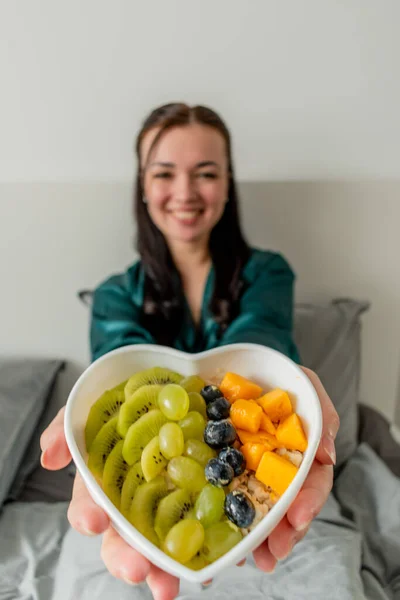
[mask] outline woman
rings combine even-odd
[[[224,123],[216,113],[205,107],[189,107],[184,104],[168,104],[153,111],[145,122],[137,140],[138,167],[135,204],[140,260],[123,274],[111,277],[101,284],[94,292],[90,338],[93,360],[120,346],[138,343],[155,343],[167,345],[189,352],[196,352],[234,342],[255,342],[275,348],[300,363],[292,337],[293,291],[294,274],[286,261],[280,254],[250,248],[243,237],[239,223],[237,193],[231,151],[230,135]],[[301,492],[285,517],[271,535],[254,553],[256,564],[265,571],[272,571],[276,562],[289,554],[295,543],[304,536],[311,521],[323,506],[331,489],[335,456],[334,440],[339,426],[338,416],[321,383],[314,373],[304,368],[320,398],[324,421],[324,434],[313,466]],[[147,581],[156,599],[172,600],[178,594],[178,580],[163,572],[125,543],[112,528],[105,513],[93,503],[78,474],[68,514],[71,526],[87,536],[104,532],[101,556],[112,575],[132,582]],[[71,459],[63,436],[63,409],[42,435],[42,465],[49,469],[62,469]]]

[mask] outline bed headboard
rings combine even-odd
[[[363,317],[363,353],[361,395],[363,401],[378,408],[391,420],[395,416],[400,362],[400,237],[397,229],[400,219],[400,182],[286,182],[282,183],[256,182],[241,184],[242,208],[245,229],[251,244],[284,252],[297,274],[297,301],[325,300],[339,296],[371,301],[371,309]],[[2,275],[2,292],[0,298],[0,355],[56,356],[67,360],[71,365],[69,378],[71,382],[88,362],[88,310],[77,300],[77,290],[95,285],[113,272],[123,269],[134,260],[130,182],[71,183],[13,183],[0,185],[0,271]]]

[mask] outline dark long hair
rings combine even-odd
[[[210,126],[220,132],[225,140],[229,172],[228,198],[223,215],[210,234],[209,249],[215,273],[215,283],[209,307],[221,334],[238,313],[240,295],[243,284],[240,276],[242,268],[248,259],[249,249],[241,230],[238,209],[238,196],[232,159],[230,134],[225,124],[219,116],[209,108],[202,106],[191,107],[182,103],[172,103],[154,109],[144,122],[137,138],[136,147],[138,166],[135,188],[135,213],[137,225],[137,247],[145,275],[143,314],[144,324],[159,344],[172,345],[181,324],[184,298],[179,274],[174,263],[165,239],[151,219],[143,199],[143,166],[141,162],[140,150],[143,138],[148,131],[155,128],[159,129],[148,152],[148,156],[165,131],[173,127],[197,123]]]

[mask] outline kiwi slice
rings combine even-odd
[[[144,385],[155,384],[163,385],[169,383],[179,383],[183,379],[182,375],[169,369],[158,367],[153,367],[136,373],[130,377],[124,389],[126,400],[130,400],[135,391]]]
[[[158,395],[163,386],[158,384],[149,384],[141,387],[134,392],[128,401],[124,403],[119,412],[117,429],[121,436],[125,437],[130,426],[135,422],[143,415],[149,412],[150,410],[158,408]]]
[[[123,458],[122,453],[123,442],[121,439],[115,446],[107,458],[104,467],[102,483],[104,491],[116,507],[116,508],[120,509],[121,497],[122,488],[127,474],[129,470],[129,466]]]
[[[128,380],[125,380],[113,388],[111,389],[114,391],[124,391],[124,389],[126,385]]]
[[[141,456],[141,464],[143,473],[147,482],[153,479],[162,472],[167,463],[167,461],[162,454],[160,449],[159,436],[155,436],[145,447]]]
[[[130,465],[138,461],[141,457],[142,452],[147,444],[156,436],[157,436],[162,425],[166,423],[167,419],[160,410],[155,409],[144,415],[131,425],[126,435],[123,450],[123,455],[126,462]]]
[[[146,482],[139,486],[135,493],[130,510],[130,521],[135,528],[150,541],[157,546],[160,547],[160,541],[154,529],[154,521],[157,508],[159,501],[168,494],[168,488],[165,480],[161,475],[149,482]]]
[[[123,515],[129,520],[130,509],[134,495],[138,486],[145,482],[145,480],[141,466],[140,462],[137,462],[130,468],[126,476],[125,480],[123,484],[121,495],[120,510]]]
[[[116,445],[122,439],[116,430],[118,417],[113,417],[105,424],[102,427],[96,436],[91,445],[88,457],[88,466],[91,471],[98,479],[102,479],[105,464],[108,457]]]
[[[177,522],[186,517],[189,512],[194,507],[188,491],[183,489],[178,489],[168,494],[165,498],[163,498],[159,503],[155,517],[154,528],[161,541],[164,540],[169,531]]]
[[[123,389],[118,389],[119,386],[103,393],[90,409],[85,428],[85,438],[86,448],[89,453],[92,444],[97,434],[105,423],[107,423],[111,418],[117,414],[121,406],[125,401],[125,397]]]

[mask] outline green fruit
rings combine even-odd
[[[145,385],[154,384],[164,385],[170,383],[174,383],[178,384],[182,379],[182,375],[169,369],[158,367],[154,367],[136,373],[130,377],[124,389],[126,400],[130,400],[134,392],[141,387]]]
[[[204,432],[206,424],[205,420],[199,412],[191,411],[182,419],[178,423],[181,428],[182,429],[185,441],[189,439],[197,439],[201,441],[204,439]]]
[[[105,464],[109,455],[118,442],[122,439],[116,429],[118,417],[113,417],[104,425],[102,427],[91,444],[88,456],[88,466],[93,475],[100,480],[102,479]]]
[[[117,429],[121,436],[125,437],[130,426],[142,416],[150,411],[150,410],[158,408],[158,396],[163,386],[156,384],[151,384],[149,385],[144,385],[134,392],[128,401],[123,404],[119,412]]]
[[[233,530],[226,522],[219,522],[212,525],[205,530],[204,548],[203,550],[205,558],[210,562],[213,562],[225,554],[238,543],[240,542],[243,536],[239,530],[237,531]]]
[[[141,417],[134,423],[130,427],[126,435],[123,450],[123,457],[130,466],[140,459],[145,446],[156,436],[158,435],[160,429],[167,421],[167,420],[160,410],[153,410]]]
[[[113,388],[112,387],[112,391],[124,391],[126,385],[128,380],[125,380]]]
[[[180,384],[188,393],[193,392],[200,394],[200,392],[206,384],[206,383],[202,378],[197,375],[193,375],[183,378],[180,382]]]
[[[179,521],[185,518],[187,514],[193,507],[190,496],[187,490],[182,489],[178,489],[168,494],[165,498],[163,498],[159,503],[155,518],[154,528],[161,541],[165,538],[170,529]]]
[[[150,541],[157,546],[160,546],[160,541],[154,529],[154,519],[159,501],[168,494],[168,489],[164,478],[160,476],[151,481],[143,484],[138,487],[135,493],[131,506],[129,520],[136,529]]]
[[[86,448],[88,453],[96,436],[105,423],[107,422],[118,413],[125,400],[124,394],[122,390],[111,389],[104,392],[96,402],[92,406],[89,412],[85,427],[85,438]]]
[[[207,482],[204,474],[204,470],[199,463],[188,457],[179,456],[170,460],[167,469],[168,475],[174,485],[180,488],[186,489],[193,494],[198,494]]]
[[[181,428],[175,423],[167,423],[162,426],[159,432],[159,437],[160,449],[164,457],[169,460],[182,454],[184,449],[184,437]]]
[[[121,439],[115,446],[107,458],[104,467],[102,484],[104,491],[116,507],[116,508],[120,509],[121,497],[121,493],[126,476],[129,470],[129,466],[123,458],[122,453],[123,442]]]
[[[158,397],[158,406],[165,416],[170,420],[177,421],[186,416],[189,408],[189,397],[187,392],[178,384],[167,384],[162,389]]]
[[[220,521],[224,514],[225,493],[223,489],[214,486],[208,483],[201,491],[195,503],[195,513],[196,517],[202,524],[206,528]]]
[[[187,519],[179,522],[171,528],[166,537],[163,546],[164,551],[176,560],[183,564],[184,564],[191,560],[199,551],[202,548],[204,540],[204,529],[200,522],[196,520],[191,520]]]
[[[138,486],[145,482],[145,479],[142,470],[140,462],[138,462],[131,466],[127,474],[122,488],[121,495],[120,510],[123,515],[129,520],[131,506],[133,499],[135,493]]]
[[[188,439],[185,443],[184,451],[183,454],[195,460],[200,464],[205,467],[208,462],[212,458],[216,458],[217,452],[211,448],[204,442],[197,439]]]
[[[198,412],[202,415],[205,420],[207,420],[206,403],[203,397],[199,393],[195,392],[189,392],[189,411],[191,412],[193,411]]]
[[[167,461],[162,454],[160,450],[159,436],[155,436],[145,447],[142,453],[141,462],[142,470],[146,481],[150,481],[160,474],[166,465]]]
[[[185,564],[185,566],[193,570],[197,571],[202,569],[206,567],[209,563],[205,557],[201,550],[190,560],[190,561]]]

